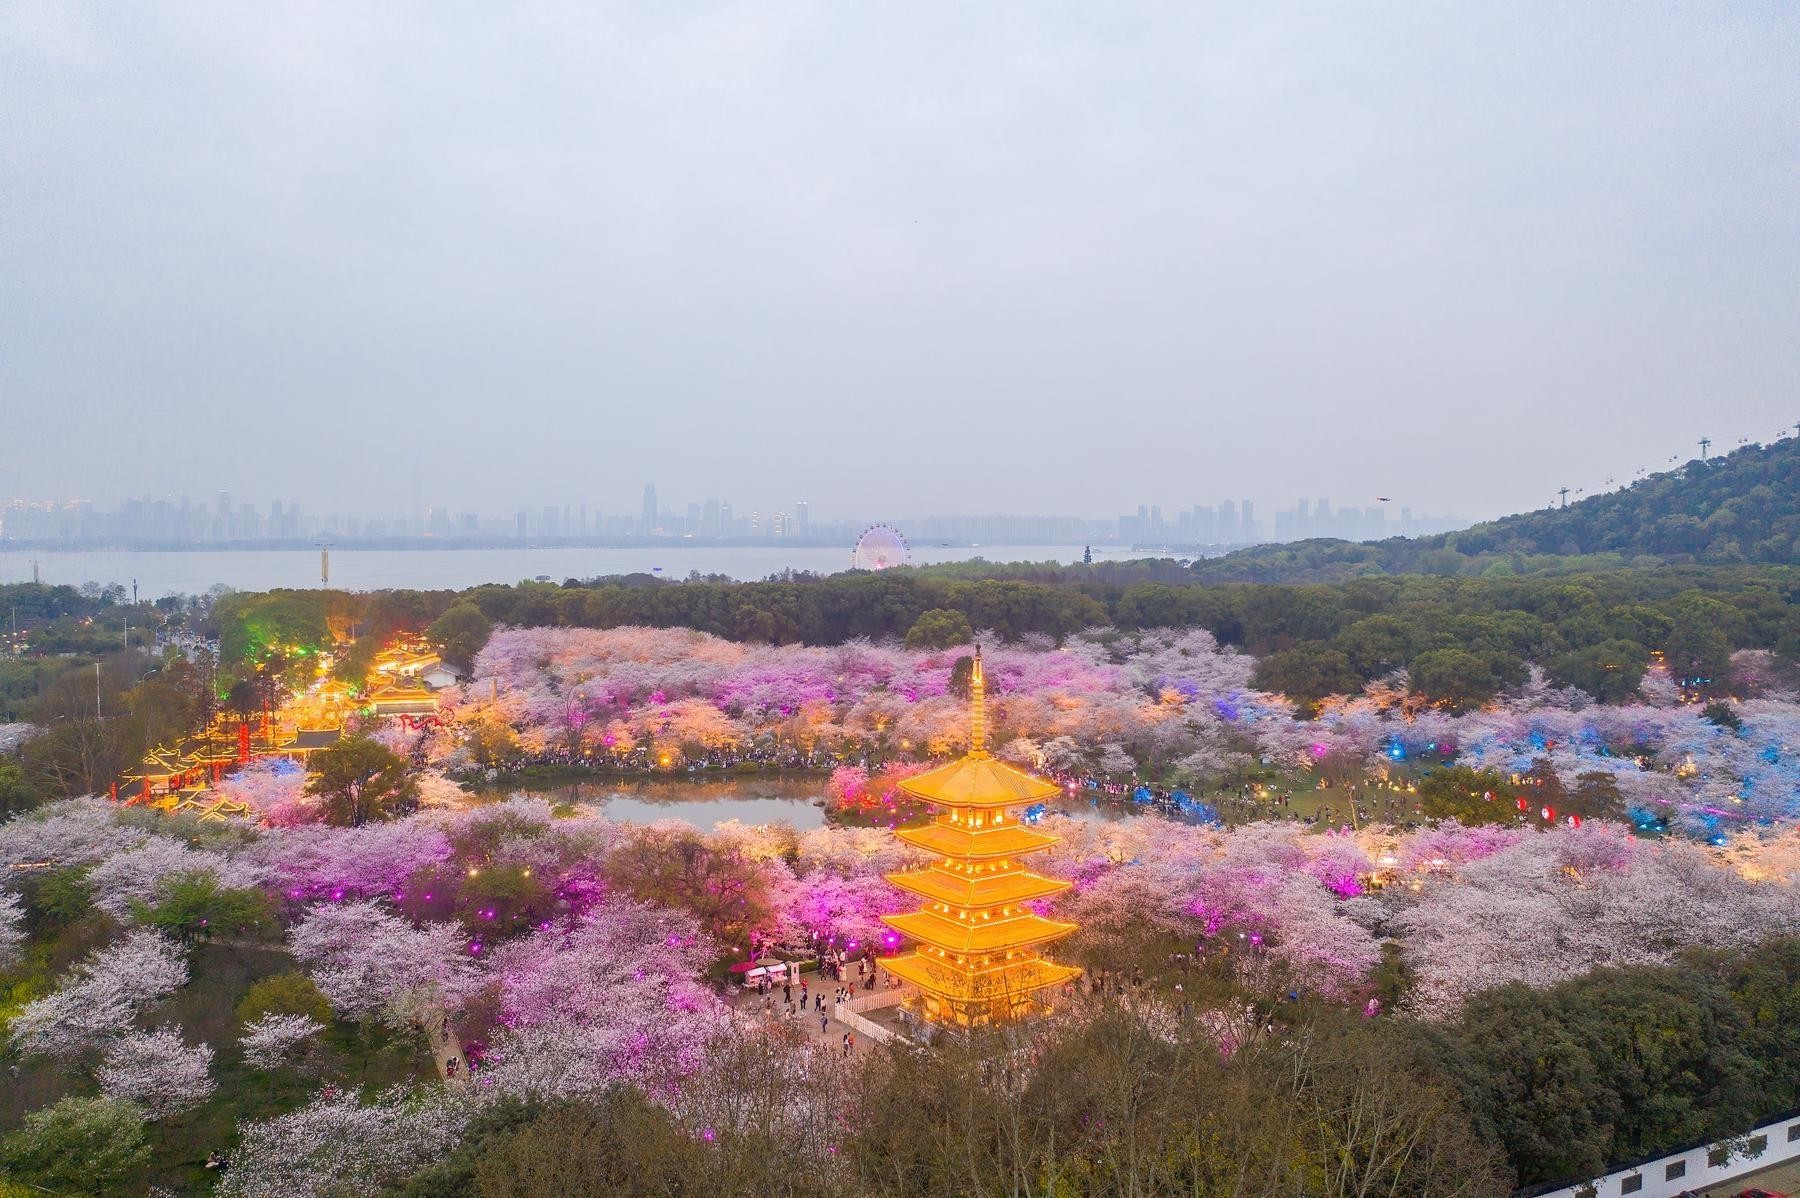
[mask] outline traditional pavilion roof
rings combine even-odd
[[[932,867],[922,870],[888,874],[887,881],[922,897],[952,906],[975,909],[996,907],[1048,897],[1068,889],[1069,882],[1019,870],[984,876],[968,876]]]
[[[986,953],[1037,946],[1066,936],[1076,930],[1076,924],[1050,920],[1029,911],[998,919],[960,919],[931,910],[881,916],[886,924],[910,938],[956,953],[965,954]]]
[[[1056,838],[1015,823],[975,830],[945,822],[934,822],[921,827],[896,829],[896,834],[901,840],[939,856],[973,859],[986,859],[1018,856],[1048,848],[1057,843]]]
[[[307,752],[328,747],[337,743],[342,737],[342,728],[329,728],[325,729],[297,729],[293,740],[286,748],[296,751]]]
[[[430,714],[437,711],[439,704],[437,698],[414,678],[400,678],[379,687],[365,697],[365,702],[374,706],[380,714]]]
[[[376,672],[385,673],[411,674],[420,672],[440,663],[442,657],[434,651],[417,645],[395,645],[383,650],[375,656],[373,668]]]
[[[164,779],[184,774],[198,768],[201,763],[191,756],[172,748],[159,747],[146,753],[136,772],[124,775],[128,779],[135,780],[152,779]]]
[[[189,744],[189,754],[197,761],[208,764],[236,761],[239,755],[240,745],[236,735],[225,735],[209,732]]]

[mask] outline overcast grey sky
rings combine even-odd
[[[168,493],[297,499],[313,509],[406,509],[416,451],[427,500],[494,510],[553,501],[635,511],[646,479],[670,502],[721,494],[745,508],[810,499],[819,518],[981,510],[1113,514],[1142,502],[1394,498],[1472,516],[1541,505],[1551,491],[1658,466],[1699,437],[1768,439],[1800,413],[1800,3],[1041,4],[25,4],[0,6],[0,497]]]

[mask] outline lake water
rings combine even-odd
[[[609,819],[642,825],[670,819],[681,820],[706,831],[732,819],[746,824],[787,823],[800,830],[822,827],[827,821],[825,809],[818,802],[824,794],[824,778],[792,777],[693,780],[617,779],[520,788],[554,802],[582,803],[596,808]],[[1133,818],[1138,812],[1130,803],[1100,802],[1077,794],[1050,804],[1051,810],[1083,821],[1110,822]]]
[[[332,549],[330,561],[332,586],[351,591],[392,588],[461,589],[485,583],[513,583],[545,574],[553,580],[639,573],[682,579],[692,571],[754,581],[787,570],[835,573],[849,568],[849,548],[760,546],[673,546],[667,547],[368,550]],[[278,550],[108,551],[67,552],[0,550],[0,584],[32,580],[34,564],[42,581],[53,584],[118,583],[130,588],[134,580],[146,601],[172,593],[199,594],[217,583],[248,591],[319,586],[320,554],[311,548]],[[1083,546],[922,546],[912,548],[914,564],[933,564],[982,558],[995,562],[1080,560]],[[1124,550],[1096,551],[1095,558],[1143,556]]]
[[[816,803],[825,794],[824,778],[778,777],[774,778],[716,779],[703,781],[635,779],[574,782],[558,786],[532,785],[527,792],[552,801],[576,803],[596,808],[604,817],[625,823],[648,824],[672,818],[706,830],[733,819],[746,824],[787,823],[802,831],[825,825],[825,809]]]

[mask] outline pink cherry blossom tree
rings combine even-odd
[[[726,1013],[711,992],[695,980],[715,954],[692,918],[621,899],[596,907],[569,926],[548,928],[497,949],[490,967],[501,983],[502,1025],[492,1041],[484,1082],[503,1092],[560,1095],[593,1093],[623,1079],[657,1090],[699,1067],[707,1038],[717,1033]]]
[[[352,1020],[378,1020],[396,1027],[423,1026],[459,1008],[483,983],[470,955],[480,950],[455,924],[429,924],[417,928],[373,900],[315,905],[290,934],[290,946],[296,958],[309,967],[314,981],[338,1014]]]
[[[220,1179],[215,1192],[222,1198],[371,1198],[440,1158],[460,1137],[475,1107],[460,1096],[442,1087],[416,1094],[394,1087],[366,1105],[355,1092],[321,1095],[301,1109],[271,1120],[241,1125],[231,1168]]]
[[[24,1056],[40,1054],[64,1060],[74,1060],[92,1048],[128,1031],[133,1019],[148,1006],[171,993],[187,981],[187,965],[177,945],[153,931],[136,930],[97,952],[65,974],[57,991],[26,1003],[11,1020],[10,1033],[14,1047]]]
[[[239,1043],[244,1061],[253,1068],[271,1070],[280,1067],[304,1044],[324,1030],[324,1025],[306,1014],[269,1013],[245,1025]]]
[[[152,1120],[158,1120],[181,1114],[207,1101],[218,1087],[210,1072],[214,1051],[204,1043],[189,1046],[183,1039],[178,1028],[166,1026],[149,1032],[132,1031],[111,1041],[95,1074],[102,1091],[110,1098],[130,1102],[144,1110]]]
[[[24,927],[24,909],[18,895],[0,891],[0,969],[8,968],[17,961],[26,938]]]

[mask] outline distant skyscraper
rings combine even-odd
[[[1253,503],[1248,499],[1243,499],[1241,507],[1241,539],[1245,541],[1253,541],[1257,539],[1257,535]]]
[[[652,534],[658,531],[658,506],[655,485],[646,483],[643,492],[641,519],[641,531],[645,534]]]
[[[809,503],[803,499],[796,503],[795,520],[795,530],[798,536],[803,538],[809,535],[810,523],[810,514]]]
[[[704,535],[715,537],[722,535],[721,514],[721,505],[717,499],[707,499],[704,505],[702,517],[702,530]]]

